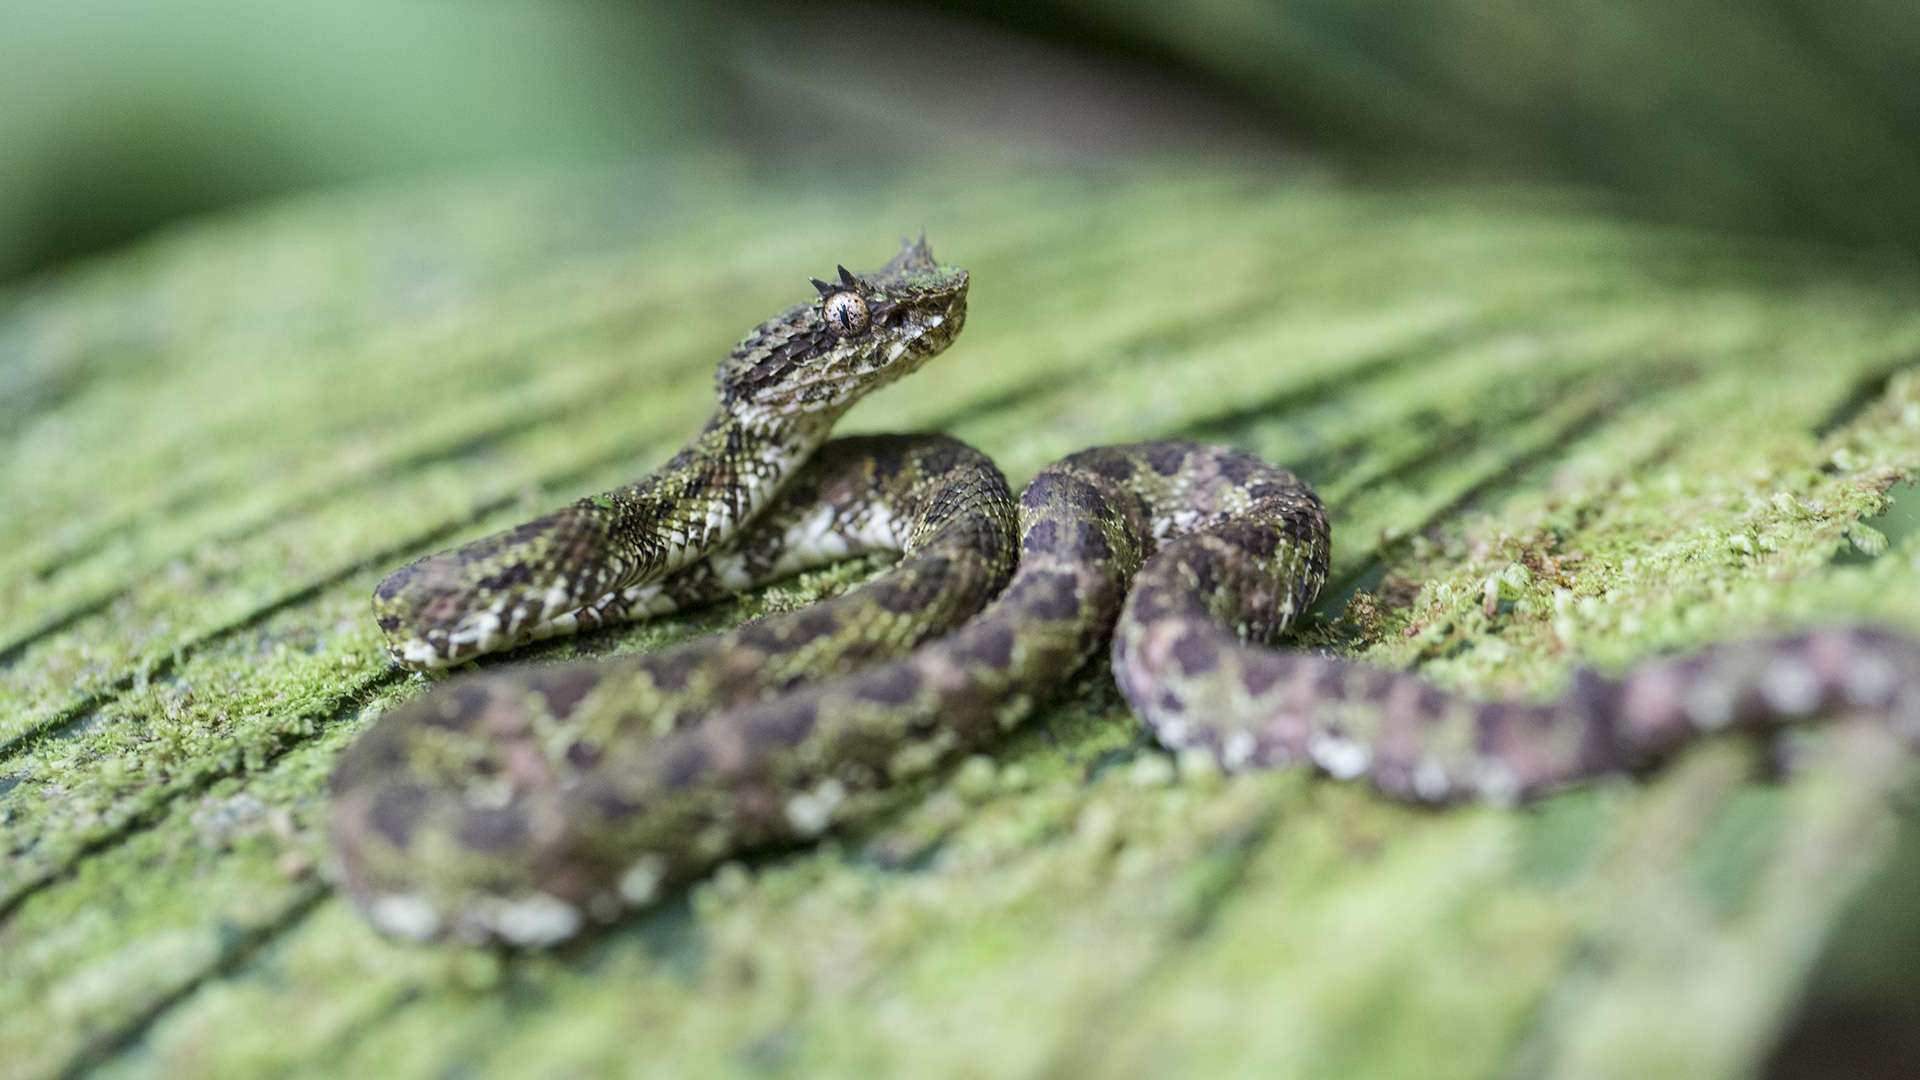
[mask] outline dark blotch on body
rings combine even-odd
[[[683,738],[665,754],[661,767],[662,784],[669,790],[685,789],[699,782],[710,771],[712,758],[706,747],[696,738]]]
[[[963,446],[944,438],[923,446],[920,452],[920,469],[930,476],[944,475],[960,466]],[[876,465],[887,467],[888,471],[880,474],[888,478],[898,473],[901,462],[899,453],[881,453],[876,460]]]
[[[1078,612],[1078,601],[1075,594],[1077,582],[1073,574],[1061,572],[1037,572],[1015,583],[1014,598],[1037,618],[1048,620],[1069,619]]]
[[[1058,549],[1058,531],[1056,523],[1051,519],[1038,522],[1029,529],[1022,543],[1022,551],[1039,554],[1052,554]]]
[[[589,787],[584,793],[580,801],[592,811],[602,822],[621,822],[633,820],[644,810],[645,806],[628,798],[619,791],[608,786],[603,782]]]
[[[533,676],[533,688],[541,696],[548,711],[554,718],[565,718],[599,682],[599,676],[590,670],[566,669],[555,672],[536,672]]]
[[[1619,684],[1588,668],[1576,669],[1566,702],[1580,725],[1579,767],[1582,773],[1602,773],[1614,771],[1626,763],[1618,724]]]
[[[1281,678],[1285,665],[1274,657],[1261,654],[1254,654],[1249,657],[1243,666],[1241,678],[1242,684],[1249,694],[1257,696],[1264,694],[1274,686]]]
[[[822,605],[802,609],[790,616],[793,642],[797,645],[833,636],[839,632],[840,627],[832,609]]]
[[[455,680],[439,694],[428,695],[418,706],[420,722],[423,726],[447,730],[467,730],[492,704],[493,694],[485,679]]]
[[[1187,448],[1184,444],[1170,443],[1159,443],[1149,447],[1146,454],[1147,462],[1155,472],[1163,476],[1171,476],[1178,472],[1186,460]]]
[[[1021,506],[1031,511],[1044,511],[1059,505],[1071,506],[1086,500],[1086,483],[1068,475],[1050,469],[1044,470],[1029,483],[1020,498]]]
[[[1168,589],[1156,583],[1137,587],[1130,600],[1130,614],[1132,619],[1141,623],[1151,623],[1172,613],[1177,607]]]
[[[376,796],[369,815],[372,826],[396,847],[406,847],[420,815],[428,801],[428,792],[420,786],[411,784],[398,784],[384,789]]]
[[[956,654],[964,661],[978,663],[997,670],[1010,667],[1014,642],[1014,634],[1011,627],[997,623],[982,626],[962,639]]]
[[[1522,729],[1525,717],[1523,707],[1510,702],[1488,702],[1478,706],[1475,718],[1475,752],[1484,757],[1498,758],[1520,748],[1524,739]]]
[[[756,714],[752,721],[752,740],[766,745],[793,746],[799,744],[811,734],[818,721],[818,711],[815,702],[802,700],[775,703]]]
[[[860,678],[856,696],[861,699],[887,705],[902,705],[912,700],[919,690],[921,682],[917,674],[904,664],[896,664],[868,673]]]
[[[879,484],[885,486],[898,477],[907,463],[898,451],[885,448],[880,448],[871,459],[872,475]]]
[[[1077,551],[1083,557],[1096,560],[1104,560],[1112,557],[1112,550],[1104,531],[1097,522],[1088,521],[1079,523]]]
[[[1312,674],[1312,698],[1317,701],[1334,702],[1344,701],[1347,697],[1347,666],[1343,661],[1321,659],[1315,662]]]
[[[902,569],[872,586],[870,592],[874,599],[883,609],[895,614],[910,615],[923,611],[932,603],[940,592],[942,583],[952,572],[952,562],[944,557],[928,556],[916,561],[910,570]]]
[[[1213,669],[1218,664],[1218,650],[1207,634],[1197,630],[1190,630],[1176,641],[1171,650],[1172,657],[1179,665],[1185,675],[1197,676]]]
[[[489,592],[504,592],[530,582],[533,577],[533,568],[527,562],[516,562],[489,576],[479,579],[476,583],[479,589]]]
[[[1230,543],[1258,559],[1270,558],[1277,548],[1280,540],[1279,530],[1272,526],[1254,522],[1238,522],[1222,529],[1219,534]]]
[[[768,653],[778,653],[784,649],[783,637],[776,626],[764,621],[745,624],[735,632],[735,640],[739,645]]]
[[[525,836],[525,823],[522,814],[511,807],[468,809],[460,825],[458,835],[463,846],[479,852],[501,852],[515,847]]]
[[[403,771],[411,764],[407,724],[382,721],[361,735],[348,750],[329,782],[329,789],[336,797],[358,785],[360,777]]]
[[[706,649],[682,647],[668,650],[647,659],[646,668],[657,688],[669,692],[678,691],[685,688],[692,673],[698,670],[706,659]]]

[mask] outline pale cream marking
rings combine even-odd
[[[1307,751],[1312,760],[1332,777],[1342,780],[1351,780],[1365,773],[1372,760],[1371,750],[1361,742],[1323,732],[1316,732],[1308,738]]]
[[[461,620],[448,634],[449,644],[455,646],[476,644],[498,635],[503,622],[497,613],[490,611],[483,611],[472,614]]]
[[[658,896],[667,868],[666,858],[654,853],[648,853],[636,859],[621,876],[618,886],[620,897],[628,906],[639,907],[652,903]]]
[[[1483,798],[1497,806],[1511,806],[1517,802],[1521,787],[1517,776],[1502,763],[1486,760],[1480,762],[1475,770],[1475,786]]]
[[[1441,801],[1450,793],[1452,786],[1447,770],[1440,762],[1432,759],[1423,759],[1414,771],[1413,782],[1415,792],[1418,797],[1431,802]]]
[[[1156,729],[1159,742],[1169,749],[1177,750],[1185,746],[1191,733],[1191,725],[1189,721],[1179,718],[1167,718],[1160,721]]]
[[[1222,766],[1228,770],[1235,771],[1242,769],[1252,761],[1257,750],[1257,738],[1249,731],[1243,729],[1232,732],[1223,742],[1220,757]]]
[[[813,791],[794,795],[786,804],[785,813],[789,823],[800,836],[807,837],[817,836],[832,823],[832,815],[846,796],[845,786],[837,778],[828,778],[815,787]]]
[[[579,930],[583,920],[579,907],[548,894],[535,893],[519,900],[498,902],[491,911],[491,925],[498,935],[513,944],[531,947],[544,947],[569,938]]]
[[[1730,689],[1716,678],[1707,677],[1701,679],[1686,689],[1684,696],[1684,708],[1690,720],[1698,727],[1705,730],[1713,730],[1726,726],[1733,718],[1734,700]]]
[[[1884,656],[1874,653],[1866,653],[1853,658],[1847,665],[1843,678],[1845,690],[1850,701],[1857,705],[1878,705],[1885,702],[1898,683],[1898,672],[1896,666]]]
[[[1762,674],[1760,685],[1761,694],[1774,709],[1789,716],[1801,716],[1813,711],[1820,701],[1820,681],[1816,672],[1799,660],[1782,658],[1769,663]]]
[[[415,941],[427,941],[437,935],[443,927],[443,919],[431,903],[421,896],[410,894],[386,894],[374,898],[368,906],[369,917],[382,931],[394,936]]]
[[[400,649],[400,656],[404,663],[415,666],[436,666],[444,664],[447,660],[436,647],[424,639],[414,638],[405,642]]]

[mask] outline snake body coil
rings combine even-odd
[[[1557,702],[1481,702],[1447,693],[1414,675],[1264,647],[1312,603],[1326,578],[1330,536],[1321,502],[1294,476],[1232,449],[1166,441],[1086,450],[1042,470],[1015,501],[990,460],[938,435],[824,440],[834,420],[864,393],[908,373],[949,344],[965,319],[966,273],[936,264],[922,238],[876,272],[814,282],[820,297],[763,323],[721,364],[716,417],[663,468],[630,486],[398,570],[375,593],[375,612],[398,663],[428,669],[556,633],[700,603],[856,553],[895,552],[899,560],[865,585],[833,600],[653,654],[465,675],[382,717],[344,754],[333,779],[333,830],[347,890],[383,930],[404,936],[547,945],[623,913],[740,849],[817,836],[857,807],[859,796],[992,742],[1109,638],[1120,689],[1164,746],[1208,750],[1228,771],[1306,761],[1339,778],[1369,777],[1384,793],[1425,802],[1522,799],[1593,775],[1654,762],[1706,730],[1763,726],[1841,707],[1886,711],[1902,735],[1920,743],[1920,647],[1898,636],[1858,627],[1717,647],[1686,658],[1648,662],[1617,679],[1582,670]]]

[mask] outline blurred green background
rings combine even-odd
[[[390,177],[722,150],[768,168],[934,169],[951,157],[1132,158],[1201,152],[1317,161],[1377,175],[1446,172],[1573,181],[1613,193],[1629,210],[1672,221],[1920,251],[1920,8],[1899,0],[1440,0],[1416,6],[1385,0],[1205,0],[1187,5],[1129,0],[894,4],[471,2],[293,4],[228,0],[48,4],[8,1],[0,16],[0,281],[147,234],[172,219],[289,191]]]

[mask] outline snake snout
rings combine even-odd
[[[462,561],[445,552],[423,558],[392,573],[377,586],[372,600],[377,624],[387,639],[388,651],[403,666],[417,668],[440,666],[454,659],[448,637],[474,609],[475,590]]]
[[[440,624],[455,618],[464,609],[473,589],[455,560],[443,554],[426,557],[396,571],[383,580],[375,592],[375,607],[381,616],[397,618],[403,624],[418,628]]]

